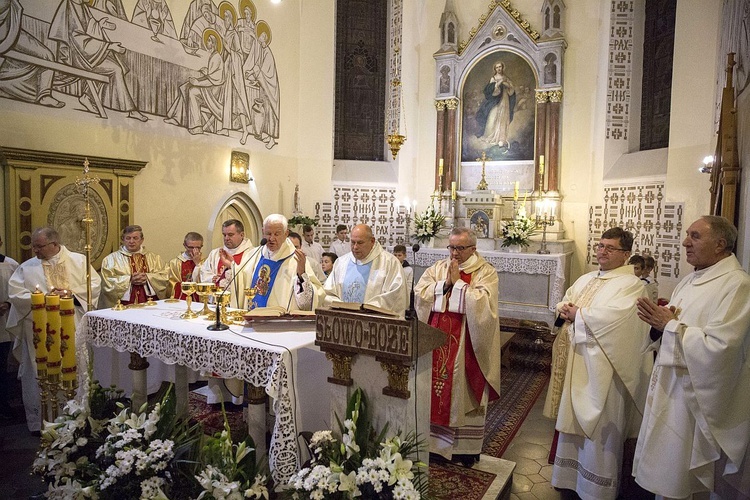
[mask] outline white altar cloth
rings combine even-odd
[[[284,323],[254,328],[232,324],[229,330],[215,332],[205,329],[211,322],[204,319],[183,320],[179,317],[185,310],[185,302],[173,304],[159,301],[156,306],[116,311],[109,309],[89,312],[83,318],[77,331],[77,350],[81,366],[88,366],[88,351],[85,344],[112,348],[120,352],[134,352],[144,357],[154,357],[168,364],[178,364],[197,371],[213,372],[224,378],[240,378],[253,385],[264,388],[273,401],[275,420],[268,454],[272,477],[277,484],[284,484],[297,469],[298,454],[296,437],[298,432],[297,423],[302,421],[299,412],[301,406],[306,406],[297,390],[298,358],[309,359],[310,355],[302,350],[316,350],[314,323]],[[79,373],[79,396],[82,388],[88,387],[87,370],[81,369]],[[312,363],[306,362],[304,378],[308,378]],[[325,388],[325,375],[320,374],[322,381],[318,385]],[[321,404],[327,408],[328,402],[326,398]]]

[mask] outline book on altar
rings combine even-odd
[[[283,306],[268,306],[266,307],[261,307],[255,308],[247,312],[244,316],[247,317],[269,318],[286,316],[297,317],[303,317],[315,316],[315,312],[302,310],[287,311]]]
[[[367,303],[357,303],[336,301],[331,303],[331,309],[344,310],[359,312],[364,312],[380,314],[394,317],[398,317],[400,315],[394,311]]]

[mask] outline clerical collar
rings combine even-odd
[[[120,250],[124,254],[129,256],[137,254],[145,254],[145,249],[143,245],[137,251],[133,252],[131,252],[123,245]]]
[[[599,269],[598,274],[597,272],[597,277],[601,277],[605,276],[615,270],[605,270]]]
[[[224,245],[224,250],[230,255],[234,255],[237,253],[241,253],[250,248],[251,244],[248,239],[244,239],[236,248],[231,249]]]
[[[468,268],[470,268],[476,264],[478,258],[476,254],[477,253],[474,253],[461,264],[459,264],[459,270],[464,270]]]

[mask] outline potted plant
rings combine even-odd
[[[513,219],[502,223],[502,232],[503,242],[501,246],[509,248],[509,252],[517,253],[529,246],[531,236],[536,230],[536,225],[534,221],[522,215],[520,215]]]
[[[445,220],[445,216],[436,211],[431,205],[425,211],[420,214],[415,215],[414,221],[415,231],[415,235],[414,236],[419,242],[428,246],[431,241],[439,232]]]

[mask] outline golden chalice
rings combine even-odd
[[[194,282],[182,282],[182,291],[186,294],[186,298],[187,310],[180,317],[184,319],[190,319],[197,318],[199,315],[192,311],[191,307],[192,305],[192,295],[196,290]]]
[[[175,303],[179,302],[179,300],[177,292],[177,286],[175,285],[173,289],[173,296],[170,298],[164,300],[165,303]]]
[[[216,284],[208,282],[210,283],[195,283],[195,291],[201,299],[204,307],[198,314],[202,316],[208,316],[212,313],[208,306],[208,297],[212,295],[217,289]]]
[[[244,290],[244,294],[246,299],[246,304],[249,310],[251,310],[255,308],[255,304],[253,302],[254,298],[257,293],[257,287],[253,287],[249,288],[245,288]]]

